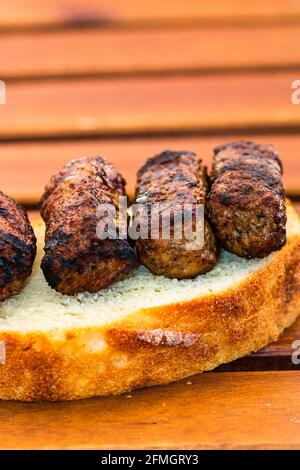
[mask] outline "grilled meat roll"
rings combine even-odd
[[[247,258],[262,258],[279,249],[286,243],[286,220],[285,195],[282,183],[282,165],[276,150],[270,145],[258,145],[252,142],[240,141],[220,146],[214,150],[213,168],[211,177],[212,183],[211,190],[208,197],[208,209],[213,228],[217,237],[224,248],[240,256]]]
[[[175,203],[182,210],[190,204],[194,209],[197,205],[205,204],[206,193],[207,189],[206,174],[199,160],[194,153],[183,151],[178,152],[166,151],[149,159],[143,167],[139,170],[138,175],[136,194],[136,203],[141,204],[146,208],[149,227],[151,227],[151,221],[153,217],[160,220],[159,237],[154,239],[149,228],[147,239],[138,238],[136,244],[137,253],[140,260],[152,273],[178,279],[193,278],[212,269],[216,262],[216,251],[215,238],[207,219],[202,227],[204,236],[204,244],[194,249],[190,249],[190,240],[183,235],[180,239],[175,239],[175,217],[170,223],[170,239],[165,239],[162,235],[162,221],[166,214],[168,215],[168,208],[173,208]],[[158,204],[164,205],[167,210],[161,209]],[[193,230],[195,230],[195,220],[192,220]]]
[[[99,238],[97,230],[99,219],[98,209],[104,204],[108,204],[115,208],[117,216],[116,225],[117,236],[119,232],[119,196],[125,196],[125,181],[112,165],[101,157],[84,157],[72,161],[64,167],[60,173],[52,178],[44,193],[41,203],[41,213],[46,223],[45,254],[41,266],[48,284],[53,288],[62,293],[71,295],[85,291],[94,293],[124,278],[136,263],[135,252],[126,239],[122,239],[118,236],[115,240],[110,238],[104,239]]]
[[[0,192],[0,302],[21,290],[25,280],[31,275],[33,263],[36,255],[36,239],[25,209],[10,197]]]

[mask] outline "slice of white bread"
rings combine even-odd
[[[0,341],[6,355],[5,364],[0,365],[0,398],[27,401],[76,399],[127,392],[135,388],[168,383],[215,367],[262,348],[269,342],[277,339],[281,332],[293,322],[300,313],[300,220],[291,205],[287,203],[288,221],[287,230],[288,234],[286,247],[262,260],[245,260],[222,250],[217,266],[212,271],[193,280],[172,280],[152,275],[143,267],[138,268],[125,280],[97,294],[82,294],[71,297],[62,295],[52,290],[47,284],[39,267],[42,254],[44,228],[41,222],[36,224],[35,229],[39,242],[38,254],[33,274],[20,294],[2,303],[0,307]]]

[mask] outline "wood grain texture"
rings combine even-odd
[[[93,75],[152,73],[172,72],[219,71],[296,67],[300,65],[300,56],[296,44],[300,35],[300,25],[281,26],[222,27],[143,30],[109,30],[89,29],[54,32],[46,32],[18,35],[2,35],[0,43],[0,77],[5,80],[23,78],[62,77]]]
[[[166,23],[171,24],[193,23],[226,22],[232,23],[241,22],[293,22],[299,20],[300,14],[300,3],[292,0],[245,0],[241,2],[234,2],[230,0],[215,0],[211,2],[205,2],[197,0],[179,0],[175,2],[171,0],[160,1],[156,0],[109,0],[74,0],[70,2],[66,0],[49,0],[42,2],[38,0],[11,0],[1,9],[0,18],[0,27],[5,28],[31,28],[55,26],[70,26],[87,25],[97,23],[102,25],[123,24],[129,25]]]
[[[221,76],[212,75],[189,77],[132,78],[125,80],[92,79],[52,82],[7,84],[7,104],[0,107],[0,139],[43,137],[103,135],[198,131],[213,131],[256,128],[263,129],[291,128],[300,125],[300,107],[291,103],[291,84],[295,77],[295,73],[265,73],[260,75],[250,74],[232,74]]]
[[[0,403],[0,437],[2,449],[224,449],[232,448],[247,449],[300,449],[300,372],[273,372],[245,373],[209,373],[167,386],[148,389],[133,393],[129,397],[125,396],[75,402],[47,404]]]
[[[206,165],[210,166],[212,151],[214,147],[223,143],[242,138],[253,140],[262,143],[272,143],[279,151],[284,163],[284,181],[288,195],[300,195],[300,137],[296,135],[260,135],[245,134],[211,137],[181,137],[129,139],[115,139],[103,140],[99,139],[63,141],[55,141],[24,143],[0,144],[0,189],[26,204],[33,205],[38,203],[45,186],[52,175],[58,171],[65,163],[74,158],[86,155],[101,155],[112,161],[127,180],[129,193],[133,195],[137,169],[144,163],[147,158],[167,149],[187,149],[195,152],[202,158]]]

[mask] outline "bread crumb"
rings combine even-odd
[[[126,398],[132,398],[132,395],[127,395]]]
[[[187,385],[192,385],[192,383],[193,382],[189,381],[188,380]]]

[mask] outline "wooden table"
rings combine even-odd
[[[209,164],[213,146],[229,140],[243,138],[272,143],[278,147],[284,161],[286,193],[293,199],[300,198],[300,105],[291,104],[292,82],[300,77],[300,3],[292,0],[246,0],[242,2],[183,0],[172,1],[138,0],[10,0],[0,12],[0,78],[7,84],[7,104],[0,107],[0,188],[15,197],[31,209],[36,209],[43,187],[51,175],[70,159],[86,154],[100,154],[112,160],[127,179],[129,192],[133,192],[136,169],[147,157],[166,148],[183,148],[194,150]],[[144,390],[125,396],[70,403],[42,404],[0,403],[0,448],[86,448],[90,449],[167,448],[300,448],[300,366],[292,363],[293,344],[300,336],[300,319],[278,342],[257,353],[211,372],[168,386]]]

